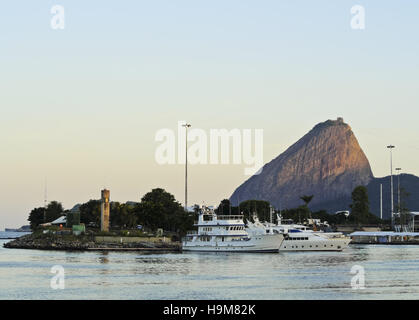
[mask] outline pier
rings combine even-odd
[[[375,232],[361,231],[357,231],[348,235],[352,238],[351,244],[397,244],[401,245],[410,244],[419,244],[419,232],[395,232],[391,231],[385,232],[379,231]]]

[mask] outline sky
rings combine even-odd
[[[172,193],[181,204],[184,198],[184,164],[160,165],[155,161],[156,131],[166,128],[176,131],[178,122],[184,120],[208,132],[212,129],[263,129],[263,163],[273,159],[320,122],[341,117],[351,126],[377,177],[388,175],[390,171],[388,144],[394,144],[393,161],[404,172],[419,175],[419,128],[418,124],[419,82],[419,43],[417,39],[419,28],[419,3],[414,1],[252,0],[161,0],[151,1],[7,0],[0,3],[0,229],[24,225],[31,209],[43,205],[46,185],[48,201],[57,200],[67,209],[78,203],[99,198],[102,187],[110,188],[112,201],[137,201],[152,188],[161,187]],[[188,167],[188,204],[217,204],[248,178],[244,173],[245,164],[196,164]],[[351,9],[356,4],[365,8],[365,29],[351,29]],[[64,29],[53,29],[51,7],[61,5],[64,9]]]

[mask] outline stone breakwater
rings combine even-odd
[[[24,249],[53,250],[98,250],[103,251],[107,250],[120,251],[181,251],[181,244],[177,242],[166,242],[146,241],[123,243],[112,242],[112,243],[96,243],[93,238],[87,237],[78,239],[76,238],[66,238],[58,236],[46,238],[42,237],[38,237],[31,235],[27,235],[6,243],[3,245],[5,248]]]

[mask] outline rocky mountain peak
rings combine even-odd
[[[303,204],[299,196],[306,195],[314,195],[311,205],[315,207],[331,200],[348,199],[355,186],[368,184],[373,177],[370,165],[355,136],[350,126],[344,122],[342,117],[336,120],[328,120],[318,124],[310,131],[276,158],[264,166],[262,172],[258,175],[253,176],[236,189],[230,199],[233,204],[251,199],[266,200],[279,208],[291,208]],[[342,207],[347,208],[348,204],[344,203]]]

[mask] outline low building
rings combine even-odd
[[[61,216],[55,220],[54,221],[42,224],[40,224],[40,226],[44,226],[59,225],[57,226],[62,225],[66,225],[67,219],[65,215]]]
[[[394,232],[392,231],[386,232],[381,231],[379,232],[357,231],[350,234],[349,235],[352,239],[351,243],[366,244],[407,244],[412,243],[419,244],[419,232]]]

